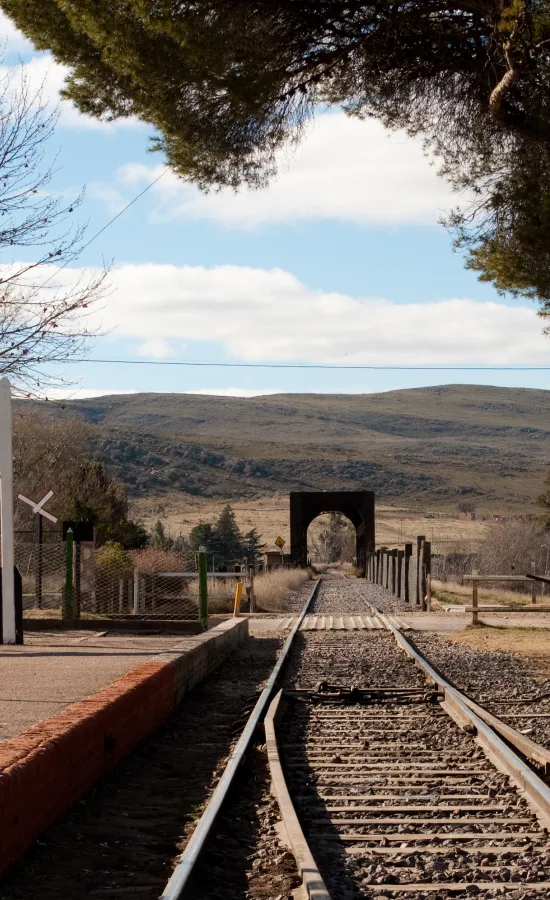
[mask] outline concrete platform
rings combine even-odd
[[[51,630],[25,634],[24,646],[0,645],[0,743],[43,719],[61,712],[66,706],[98,691],[122,675],[162,653],[181,654],[195,645],[195,638],[170,635],[124,635],[100,632]]]
[[[27,645],[0,648],[0,707],[5,738],[0,744],[0,873],[30,847],[41,831],[78,801],[95,782],[172,715],[183,696],[211,672],[248,636],[248,621],[232,619],[198,636],[151,635],[147,636],[79,633],[41,633],[28,637]]]

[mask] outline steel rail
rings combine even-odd
[[[207,840],[217,817],[231,787],[239,767],[249,747],[255,730],[267,707],[295,637],[320,584],[320,578],[315,584],[284,645],[283,649],[232,753],[221,777],[202,815],[159,900],[177,900],[185,896],[185,891],[189,886],[195,866]]]
[[[391,631],[397,643],[404,651],[425,673],[427,678],[435,683],[443,690],[451,690],[455,692],[463,704],[470,708],[473,712],[502,737],[511,744],[527,758],[544,767],[546,773],[550,772],[550,751],[509,725],[477,703],[450,683],[433,668],[429,662],[407,638],[398,627],[393,624],[389,618],[378,610],[376,606],[362,596],[356,587],[347,576],[343,576],[357,594],[370,608],[372,613],[378,616],[386,629]]]
[[[443,691],[444,699],[441,705],[449,717],[462,728],[469,727],[477,742],[496,769],[508,775],[521,793],[528,801],[544,829],[550,829],[550,789],[516,752],[505,743],[496,731],[471,708],[469,699],[447,682],[409,642],[397,628],[367,600],[372,610],[377,613],[398,644],[424,672],[426,678],[435,684]],[[330,900],[330,896],[301,826],[287,786],[279,754],[276,729],[283,694],[281,690],[271,704],[265,721],[269,767],[287,840],[295,858],[299,873],[302,877],[302,889],[309,899]],[[443,881],[439,886],[443,891],[446,885]],[[482,713],[487,712],[473,703]],[[540,887],[546,890],[547,881]],[[502,885],[490,882],[491,887]],[[419,891],[424,886],[418,885]]]

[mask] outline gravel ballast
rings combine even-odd
[[[447,640],[439,635],[418,633],[414,634],[414,642],[418,648],[441,673],[478,703],[500,718],[538,743],[550,748],[550,718],[541,718],[541,715],[550,715],[550,695],[550,680],[537,681],[529,673],[529,660],[516,654],[500,651],[488,651],[470,647],[466,644]],[[529,703],[509,702],[530,699]]]

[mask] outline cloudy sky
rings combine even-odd
[[[163,158],[146,150],[152,130],[138,122],[103,124],[87,119],[65,102],[51,150],[57,157],[54,188],[68,198],[86,187],[86,199],[79,213],[92,237],[160,174],[160,180],[93,241],[80,260],[80,268],[92,269],[112,260],[111,295],[93,317],[105,334],[90,347],[90,361],[66,367],[65,374],[78,382],[72,394],[91,394],[145,390],[248,395],[280,391],[361,392],[444,383],[478,383],[547,388],[549,371],[448,370],[429,367],[550,366],[550,338],[542,337],[542,323],[532,303],[503,300],[464,269],[461,257],[452,251],[451,238],[437,222],[443,212],[458,202],[424,156],[418,143],[401,134],[387,134],[378,123],[351,121],[336,109],[317,118],[299,149],[282,155],[278,178],[265,190],[203,194],[165,170]],[[23,66],[33,85],[45,81],[50,102],[55,105],[65,72],[46,54],[37,54],[4,16],[0,21],[6,51],[4,66]],[[62,279],[78,278],[81,270],[67,269]]]

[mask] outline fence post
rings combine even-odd
[[[422,547],[422,576],[421,580],[422,584],[422,610],[427,611],[428,583],[428,577],[431,576],[431,541],[424,541]]]
[[[250,596],[250,606],[249,608],[251,613],[255,612],[255,604],[254,581],[254,576],[255,574],[253,565],[248,570],[249,574]]]
[[[397,555],[397,595],[400,599],[402,595],[402,580],[403,566],[404,550],[398,550]]]
[[[397,549],[392,549],[391,553],[392,563],[392,592],[395,596],[396,592],[396,586],[397,564],[397,556],[398,552]]]
[[[42,591],[43,569],[42,542],[43,544],[43,517],[39,514],[35,516],[35,543],[37,555],[35,573],[35,598],[39,609],[42,609]]]
[[[409,581],[410,575],[410,559],[412,555],[412,543],[405,543],[404,552],[404,597],[405,603],[410,603],[410,585]]]
[[[424,607],[426,611],[431,612],[431,541],[425,541],[423,545],[423,570],[424,592]]]
[[[475,579],[472,583],[472,625],[476,625],[479,624],[478,615],[478,583]],[[475,576],[478,574],[478,569],[472,570],[472,575]]]
[[[73,618],[80,619],[81,613],[81,547],[80,540],[76,540],[74,543],[74,564],[75,586],[75,601],[73,613]]]
[[[207,562],[206,547],[200,546],[198,555],[199,577],[199,615],[203,629],[206,630],[208,621],[208,597],[207,574]]]
[[[63,618],[72,618],[73,614],[73,548],[73,530],[69,528],[66,535],[66,562],[65,585],[63,609]]]
[[[531,602],[536,605],[537,597],[537,591],[536,582],[533,580],[531,583]],[[531,560],[531,574],[536,574],[536,561],[533,557]]]
[[[417,553],[416,588],[416,603],[418,606],[421,602],[422,580],[421,551],[422,545],[425,539],[425,535],[419,535],[417,538]]]
[[[139,615],[140,610],[139,607],[139,570],[136,568],[134,568],[133,589],[133,615]]]

